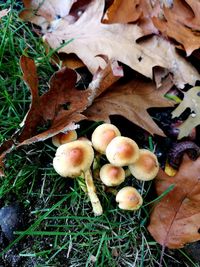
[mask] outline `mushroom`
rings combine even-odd
[[[97,216],[102,214],[103,210],[100,202],[96,193],[96,190],[91,173],[90,168],[94,158],[94,152],[91,145],[86,141],[77,140],[63,145],[57,148],[56,154],[53,160],[53,166],[56,172],[63,177],[67,177],[74,178],[83,175],[85,179],[88,195],[90,199],[93,209],[95,215]]]
[[[125,172],[123,168],[122,167],[118,167],[111,164],[106,164],[100,169],[100,173],[99,173],[101,181],[107,186],[116,186],[124,182],[125,178]]]
[[[112,124],[106,123],[99,125],[94,131],[91,138],[92,143],[95,150],[102,154],[105,154],[106,149],[111,140],[117,136],[120,136],[121,134],[117,127]]]
[[[196,160],[200,154],[200,147],[195,144],[194,142],[190,141],[181,141],[183,142],[175,143],[174,143],[168,154],[168,161],[171,166],[176,169],[178,169],[181,163],[182,159],[184,153],[187,153],[191,160]]]
[[[108,145],[106,151],[106,155],[109,162],[114,165],[120,167],[127,166],[133,163],[138,159],[139,155],[139,150],[138,146],[135,141],[127,137],[120,136],[116,136]]]
[[[133,176],[139,180],[146,181],[147,181],[151,180],[155,178],[159,170],[159,164],[156,155],[150,151],[146,149],[140,149],[139,152],[139,156],[138,160],[134,163],[128,166],[130,171]]]
[[[116,202],[120,203],[118,205],[120,209],[133,211],[134,210],[138,210],[141,206],[143,204],[143,200],[141,195],[140,194],[135,188],[130,186],[126,186],[119,191],[116,196]]]
[[[52,142],[54,146],[58,147],[63,144],[65,144],[69,142],[73,141],[77,139],[77,132],[74,130],[70,131],[66,132],[68,133],[62,133],[62,132],[52,137]]]

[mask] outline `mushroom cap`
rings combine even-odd
[[[133,187],[129,186],[126,186],[119,191],[116,196],[116,202],[120,203],[118,205],[120,209],[127,210],[136,210],[140,208],[143,203],[143,199],[139,192]]]
[[[106,155],[109,162],[114,165],[120,167],[127,166],[135,162],[139,157],[139,150],[138,146],[136,142],[130,138],[121,136],[116,136],[108,145],[106,151]]]
[[[121,134],[117,127],[115,125],[107,123],[106,123],[99,125],[94,131],[91,138],[92,143],[95,150],[102,154],[105,154],[106,149],[111,140],[117,136],[120,136]]]
[[[106,164],[100,169],[100,173],[99,173],[101,181],[107,186],[116,186],[124,182],[125,178],[125,172],[123,168],[122,167],[118,167],[111,164]]]
[[[159,170],[159,164],[156,155],[150,151],[146,149],[140,149],[140,152],[138,160],[133,164],[129,165],[129,169],[133,176],[139,180],[146,181],[147,181],[151,180],[155,178]]]
[[[52,137],[52,142],[54,146],[58,147],[63,144],[65,144],[69,142],[73,141],[77,139],[77,134],[76,130],[71,130],[73,131],[69,131],[65,133],[62,133],[62,132]]]
[[[56,154],[53,160],[53,166],[56,172],[60,175],[64,177],[69,177],[73,178],[78,176],[89,169],[93,161],[94,157],[94,152],[92,147],[88,142],[84,141],[77,140],[66,144],[64,144],[57,148]]]

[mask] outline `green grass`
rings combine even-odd
[[[7,157],[6,166],[6,176],[0,179],[0,199],[5,204],[15,201],[22,203],[26,210],[25,229],[16,230],[16,239],[0,252],[3,259],[9,249],[15,247],[22,260],[21,266],[27,266],[29,262],[34,262],[34,266],[40,267],[51,266],[65,266],[76,267],[80,266],[113,267],[122,266],[153,267],[158,265],[162,248],[151,238],[146,229],[149,215],[149,208],[148,203],[144,202],[143,208],[135,213],[122,211],[118,209],[113,195],[105,193],[99,184],[98,189],[104,210],[104,215],[94,218],[88,198],[80,188],[78,182],[59,177],[52,168],[52,159],[55,153],[55,149],[52,145],[50,139],[45,142],[21,148]],[[40,38],[33,33],[31,26],[19,20],[17,14],[21,7],[16,1],[0,1],[0,10],[11,6],[11,12],[5,17],[0,20],[0,132],[0,143],[10,138],[16,130],[28,110],[30,103],[30,93],[22,79],[22,75],[19,65],[20,55],[27,54],[34,59],[37,65],[40,82],[40,93],[46,92],[48,80],[55,70],[51,65]],[[136,186],[145,198],[152,186],[137,182],[130,178],[126,183]],[[171,256],[166,254],[164,258],[164,266],[168,266],[168,260]],[[92,130],[83,128],[80,130],[83,135]],[[150,140],[150,148],[153,149],[152,140]],[[190,262],[191,266],[195,266],[194,262]]]

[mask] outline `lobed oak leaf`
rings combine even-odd
[[[196,68],[192,66],[192,64],[187,61],[177,53],[176,52],[175,47],[169,42],[163,38],[158,36],[153,36],[153,37],[144,41],[142,41],[141,45],[149,50],[152,54],[156,52],[157,55],[161,56],[166,59],[165,60],[168,66],[168,71],[173,75],[172,80],[173,78],[173,82],[178,88],[183,89],[186,83],[187,84],[195,85],[196,81],[200,79],[200,75],[196,69]],[[167,74],[165,69],[163,69],[163,79]]]
[[[138,5],[140,2],[140,0],[114,0],[113,4],[109,7],[104,16],[103,21],[105,23],[109,23],[107,24],[114,23],[127,23],[137,21],[141,14],[141,12],[142,11],[138,10]]]
[[[110,60],[117,60],[127,65],[146,76],[152,78],[152,67],[157,66],[168,67],[164,58],[156,55],[156,53],[152,54],[145,48],[135,42],[141,35],[141,30],[137,25],[115,24],[110,25],[101,23],[104,9],[104,1],[93,0],[85,11],[75,23],[69,24],[67,20],[61,18],[53,30],[44,34],[44,38],[53,49],[58,49],[58,52],[75,53],[84,63],[93,74],[100,68],[105,68],[106,64],[105,60],[98,55],[104,55]],[[73,39],[74,40],[66,45],[62,43]],[[142,62],[139,60],[142,55]]]
[[[93,120],[102,120],[108,122],[110,121],[109,118],[110,115],[120,115],[125,117],[129,120],[138,125],[152,134],[156,134],[164,136],[163,132],[153,121],[147,111],[148,108],[155,107],[164,107],[173,106],[172,102],[164,98],[164,94],[172,87],[171,81],[165,80],[162,87],[156,90],[156,85],[152,82],[136,79],[135,79],[127,83],[123,84],[119,82],[114,84],[103,94],[94,101],[91,107],[88,108],[84,113],[88,119]]]
[[[192,112],[190,116],[179,126],[177,127],[179,130],[178,140],[184,137],[189,135],[193,128],[194,128],[199,125],[200,125],[200,86],[197,86],[192,88],[189,91],[185,92],[184,93],[184,98],[183,100],[172,113],[172,118],[178,117],[188,108],[190,108],[191,112]]]
[[[157,203],[155,205],[153,211],[150,216],[150,222],[148,229],[151,234],[156,241],[163,246],[173,249],[178,248],[182,248],[185,244],[199,240],[200,240],[199,225],[200,227],[200,207],[199,203],[200,199],[200,157],[194,161],[191,160],[185,155],[182,163],[177,173],[172,177],[168,176],[164,171],[160,170],[155,180],[155,185],[158,196],[165,192],[170,186],[174,185],[174,188]]]
[[[200,27],[199,17],[200,5],[199,1],[187,0],[188,5],[186,6],[184,1],[175,0],[172,8],[164,8],[164,18],[166,19],[161,19],[157,17],[152,18],[154,24],[164,36],[170,37],[174,39],[183,46],[188,56],[196,49],[200,48],[200,37],[198,32]],[[194,7],[197,10],[193,10]]]
[[[20,64],[23,72],[23,78],[30,89],[32,97],[31,105],[29,110],[21,124],[21,129],[16,132],[13,136],[0,147],[0,167],[3,167],[3,160],[7,153],[8,153],[13,149],[23,145],[44,140],[53,136],[60,132],[63,132],[75,129],[79,126],[75,124],[86,117],[80,113],[85,110],[88,104],[88,98],[90,94],[89,90],[82,91],[75,88],[75,85],[77,77],[76,72],[68,68],[64,68],[56,72],[50,79],[50,89],[40,97],[38,93],[38,80],[37,73],[34,61],[28,57],[22,56],[20,60]],[[38,127],[44,127],[48,122],[49,128],[38,133]]]

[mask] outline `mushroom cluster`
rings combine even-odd
[[[135,141],[130,138],[122,136],[118,128],[112,124],[104,123],[97,127],[92,134],[91,141],[83,137],[77,139],[77,135],[75,131],[57,135],[52,140],[53,144],[58,147],[53,161],[53,165],[56,172],[63,177],[75,178],[80,176],[85,179],[86,191],[90,199],[93,209],[94,214],[97,216],[101,215],[103,211],[99,198],[96,192],[96,188],[93,180],[94,162],[97,157],[106,156],[107,162],[102,167],[100,163],[98,175],[102,183],[105,187],[113,187],[121,185],[125,181],[127,170],[137,179],[143,181],[148,181],[154,179],[158,173],[159,167],[158,161],[156,155],[147,149],[140,149]],[[119,208],[126,210],[136,210],[140,208],[143,202],[142,196],[140,194],[133,186],[124,186],[116,194],[116,200],[119,204]],[[125,172],[124,167],[127,168]]]

